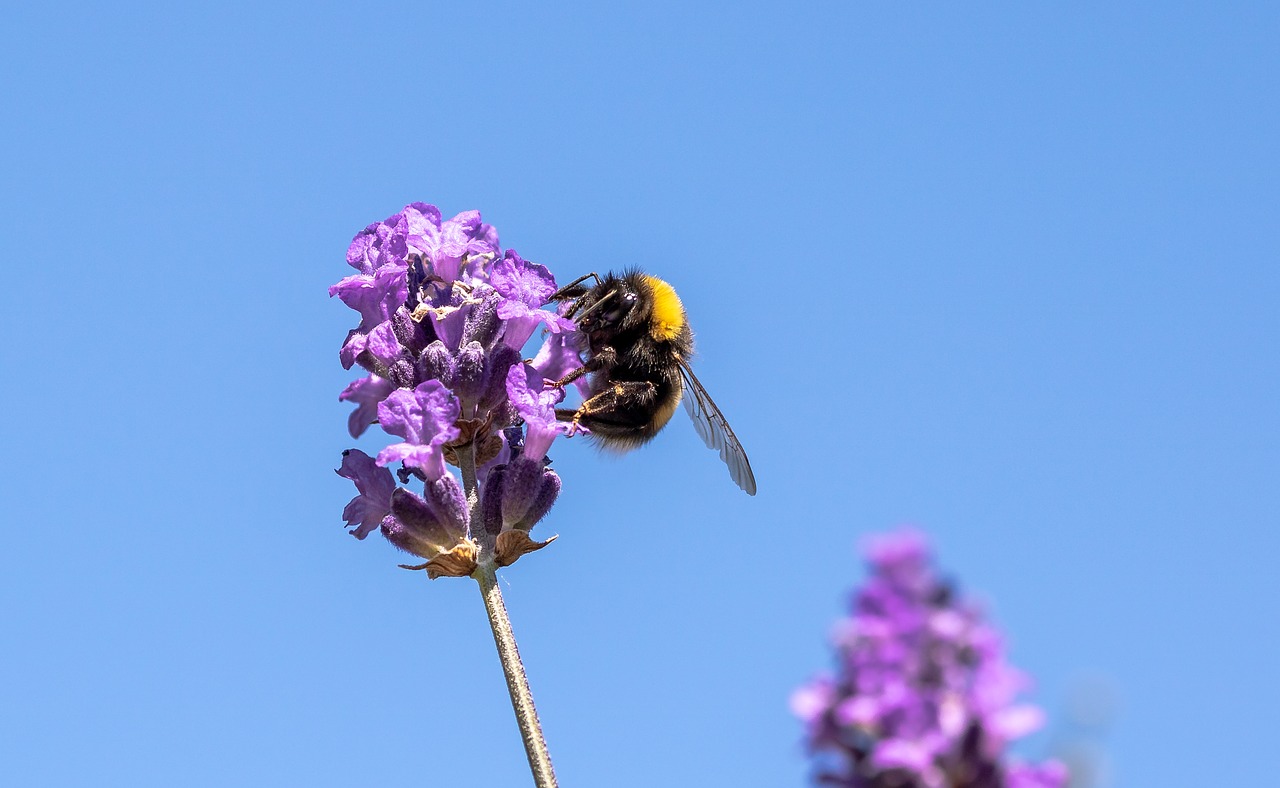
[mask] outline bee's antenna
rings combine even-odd
[[[547,301],[552,302],[564,299],[568,293],[578,287],[580,284],[588,279],[594,279],[598,286],[600,283],[600,279],[597,273],[591,272],[562,287],[549,297]]]
[[[579,323],[589,315],[597,310],[618,293],[616,290],[611,290],[580,314],[573,317],[574,321]],[[571,315],[573,310],[570,311]]]

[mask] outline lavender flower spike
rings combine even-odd
[[[576,353],[564,338],[575,324],[544,305],[558,287],[549,270],[499,246],[497,232],[472,210],[447,219],[433,206],[416,202],[358,232],[347,251],[347,261],[356,271],[329,289],[359,314],[359,324],[348,334],[338,356],[346,369],[358,364],[368,375],[349,384],[338,398],[356,405],[347,422],[351,436],[360,437],[373,425],[400,439],[378,452],[375,460],[344,460],[342,474],[356,481],[361,493],[343,515],[360,538],[378,528],[397,547],[435,561],[468,542],[475,566],[503,566],[541,545],[528,537],[528,530],[548,513],[562,486],[546,455],[555,437],[567,431],[555,418],[554,406],[563,393],[546,389],[545,369],[525,364],[525,345],[543,325],[549,332],[535,356],[551,367],[577,365]],[[412,492],[396,487],[387,467],[397,464],[400,485],[422,484]],[[449,571],[460,572],[468,565],[462,560]],[[479,514],[481,500],[494,514]],[[458,468],[461,479],[448,471],[450,463]]]
[[[1016,703],[1016,696],[1029,682],[1005,662],[1000,636],[977,607],[960,599],[932,570],[927,540],[919,532],[907,531],[873,540],[867,547],[870,576],[854,598],[850,615],[839,623],[833,636],[838,663],[834,674],[821,676],[792,694],[792,710],[806,725],[810,750],[824,757],[814,779],[821,784],[859,788],[954,788],[1060,788],[1066,781],[1065,767],[1053,760],[1037,766],[1008,762],[1004,751],[1008,742],[1037,728],[1044,717],[1036,707]]]
[[[550,511],[562,484],[551,468],[547,452],[564,427],[556,422],[554,408],[563,392],[547,390],[542,368],[523,364],[525,346],[541,325],[551,333],[536,355],[544,365],[567,366],[577,361],[563,334],[574,329],[574,323],[544,306],[557,287],[549,270],[499,246],[497,232],[472,210],[445,220],[437,207],[416,202],[356,233],[345,258],[355,271],[328,290],[360,315],[357,326],[349,331],[338,355],[345,370],[359,365],[368,375],[349,384],[338,397],[357,406],[348,419],[349,434],[358,438],[374,425],[400,439],[371,457],[355,449],[346,452],[338,473],[356,483],[358,494],[343,510],[343,518],[361,540],[377,528],[395,547],[427,559],[424,564],[404,568],[425,570],[427,577],[470,576],[479,584],[537,787],[554,788],[555,778],[496,578],[496,570],[552,541],[535,542],[527,532]],[[457,478],[446,465],[458,467]],[[394,475],[387,466],[399,463]]]

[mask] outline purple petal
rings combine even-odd
[[[385,365],[389,366],[399,359],[403,353],[403,349],[398,340],[391,319],[379,324],[369,332],[366,347],[374,357]]]
[[[351,330],[339,352],[340,361],[344,369],[350,369],[356,362],[361,353],[366,349],[368,340],[367,333],[357,330]]]
[[[389,433],[404,438],[406,442],[388,447],[378,455],[378,464],[383,466],[399,460],[407,467],[423,470],[430,479],[439,479],[444,473],[442,445],[458,437],[460,431],[453,425],[460,413],[460,406],[455,396],[438,381],[428,380],[411,390],[397,389],[378,405],[378,418],[383,429]]]
[[[446,472],[442,451],[437,446],[406,443],[391,444],[378,453],[376,460],[378,465],[386,466],[399,461],[406,467],[421,470],[430,480],[442,477]]]
[[[532,362],[532,366],[539,371],[546,380],[555,381],[584,366],[579,351],[575,348],[576,339],[572,334],[549,334]],[[583,376],[573,383],[584,400],[590,396],[589,381]]]
[[[354,237],[347,251],[346,259],[349,264],[363,274],[372,274],[374,267],[374,262],[378,249],[378,238],[374,234],[380,223],[375,223],[368,226]]]
[[[339,401],[353,401],[359,406],[350,414],[348,423],[349,433],[356,439],[371,425],[377,421],[377,405],[391,393],[394,387],[388,380],[374,375],[351,382],[339,395]]]
[[[987,726],[990,733],[1005,742],[1011,741],[1027,735],[1043,727],[1045,720],[1045,714],[1039,707],[1029,704],[1021,704],[1002,709],[991,716],[987,721]]]
[[[446,282],[451,282],[457,279],[460,273],[462,259],[466,256],[497,253],[496,234],[491,227],[481,222],[479,211],[467,211],[439,224],[437,229],[430,220],[415,228],[409,235],[409,242],[430,261],[432,272]]]
[[[428,314],[430,318],[432,327],[437,337],[445,344],[448,349],[455,351],[460,347],[469,307],[459,304],[451,303],[432,307]],[[461,299],[452,299],[456,302]]]
[[[567,432],[569,425],[557,421],[554,408],[563,398],[563,391],[545,388],[545,381],[540,373],[527,363],[512,366],[507,375],[507,392],[509,401],[526,423],[527,431],[523,455],[533,460],[540,460],[545,456],[556,436]]]
[[[535,309],[546,304],[548,299],[556,290],[555,280],[546,267],[539,264],[527,262],[514,251],[509,249],[502,259],[493,263],[490,269],[490,285],[507,300],[520,303],[531,309]]]
[[[531,309],[519,302],[503,301],[497,307],[497,316],[506,321],[502,342],[517,350],[521,350],[540,324],[545,324],[553,334],[572,331],[576,328],[571,321],[553,312],[543,309]]]
[[[390,471],[377,465],[373,459],[359,449],[344,450],[341,466],[336,471],[340,476],[354,481],[359,494],[350,501],[344,509],[343,516],[348,526],[355,526],[351,533],[359,539],[363,539],[373,530],[378,527],[384,517],[389,514],[392,495],[396,488],[394,478]]]
[[[421,251],[423,247],[418,240],[438,236],[441,223],[441,213],[435,206],[422,203],[414,203],[405,207],[401,213],[407,242]]]
[[[808,684],[801,687],[792,693],[789,703],[792,713],[802,721],[811,724],[827,712],[835,697],[835,689],[830,679],[825,677],[821,677]]]
[[[361,328],[367,329],[388,319],[407,298],[407,265],[394,264],[382,267],[372,274],[358,274],[344,278],[329,288],[330,297],[336,295],[347,305],[361,314]]]
[[[1068,769],[1060,762],[1051,760],[1037,765],[1019,763],[1010,766],[1006,773],[1006,788],[1061,788],[1068,782]]]
[[[879,768],[903,768],[922,774],[932,765],[933,753],[921,742],[903,739],[888,739],[878,743],[874,750],[872,760]]]

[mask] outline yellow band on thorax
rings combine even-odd
[[[673,287],[664,281],[647,275],[643,279],[653,291],[653,306],[650,327],[650,335],[657,341],[669,341],[677,337],[685,325],[685,316],[682,304]]]

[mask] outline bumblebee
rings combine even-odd
[[[756,484],[746,453],[719,409],[693,373],[688,362],[693,350],[693,337],[681,302],[670,284],[634,269],[620,275],[591,273],[558,290],[549,299],[554,302],[572,301],[565,315],[577,323],[585,364],[551,384],[559,388],[588,375],[590,395],[575,409],[557,408],[557,419],[587,428],[605,447],[627,450],[649,442],[669,421],[682,400],[699,436],[709,447],[718,450],[733,479],[747,494],[756,494]],[[591,288],[582,284],[588,280],[595,280]]]

